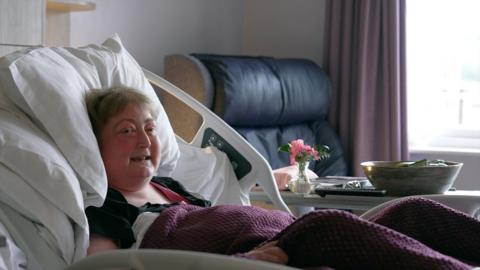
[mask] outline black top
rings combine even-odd
[[[124,248],[128,248],[136,241],[133,233],[132,226],[139,214],[146,212],[155,212],[159,213],[168,208],[179,203],[167,204],[155,204],[147,203],[141,207],[137,207],[128,203],[125,197],[118,191],[112,188],[108,188],[106,198],[102,207],[97,207],[91,206],[86,209],[86,215],[88,220],[91,235],[96,234],[118,241],[119,247]],[[153,177],[151,181],[161,185],[177,193],[185,198],[191,204],[206,207],[211,205],[210,201],[197,198],[185,190],[185,188],[178,182],[171,178],[165,177]]]

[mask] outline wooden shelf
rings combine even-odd
[[[47,0],[47,9],[50,10],[65,12],[86,11],[88,11],[95,10],[96,6],[96,4],[92,2],[84,1],[71,1],[51,0]]]

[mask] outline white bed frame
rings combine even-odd
[[[299,269],[282,265],[259,261],[238,258],[230,256],[199,252],[174,250],[162,250],[144,249],[142,250],[121,250],[110,252],[100,253],[96,255],[90,256],[69,267],[65,270],[106,269],[125,269],[125,267],[132,269],[157,270],[161,269],[176,270],[216,270],[214,269],[243,270],[249,269],[256,270],[288,270]]]

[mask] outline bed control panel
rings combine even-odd
[[[251,164],[236,150],[222,137],[218,134],[211,128],[207,128],[204,133],[201,146],[202,147],[214,146],[215,147],[226,154],[229,159],[231,163],[237,178],[239,180],[251,171]]]

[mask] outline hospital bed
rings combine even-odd
[[[101,45],[92,45],[81,48],[33,48],[11,54],[0,60],[0,187],[0,269],[103,269],[121,267],[136,269],[245,269],[292,269],[290,267],[226,256],[196,252],[169,250],[121,250],[85,257],[88,240],[88,225],[83,208],[92,205],[100,206],[105,196],[107,186],[105,173],[94,135],[91,130],[83,99],[84,93],[90,89],[107,87],[121,84],[140,89],[157,101],[157,91],[165,91],[177,98],[202,115],[204,122],[192,141],[188,142],[176,137],[163,110],[159,114],[158,123],[165,129],[159,135],[163,147],[159,175],[172,176],[180,181],[191,191],[211,200],[215,204],[249,204],[248,191],[257,183],[262,186],[277,208],[289,212],[288,208],[281,199],[269,165],[246,141],[220,119],[195,100],[157,75],[142,69],[125,49],[118,37],[114,36]],[[470,198],[467,211],[471,214],[477,213],[480,206],[479,198]]]
[[[252,186],[259,184],[264,188],[277,208],[289,212],[288,208],[281,199],[269,164],[246,141],[220,119],[188,95],[158,76],[140,67],[123,46],[117,36],[109,39],[101,46],[93,45],[82,48],[31,48],[5,56],[0,61],[0,118],[1,124],[0,144],[0,223],[2,267],[9,269],[62,269],[84,257],[88,241],[88,227],[83,209],[90,205],[101,205],[106,192],[106,177],[94,135],[91,130],[83,99],[85,92],[91,89],[125,85],[141,90],[159,103],[156,91],[165,91],[181,100],[201,115],[204,122],[193,141],[187,142],[175,135],[163,110],[159,113],[159,119],[162,162],[158,174],[164,176],[171,176],[183,183],[188,190],[210,200],[214,204],[250,204],[248,193]]]

